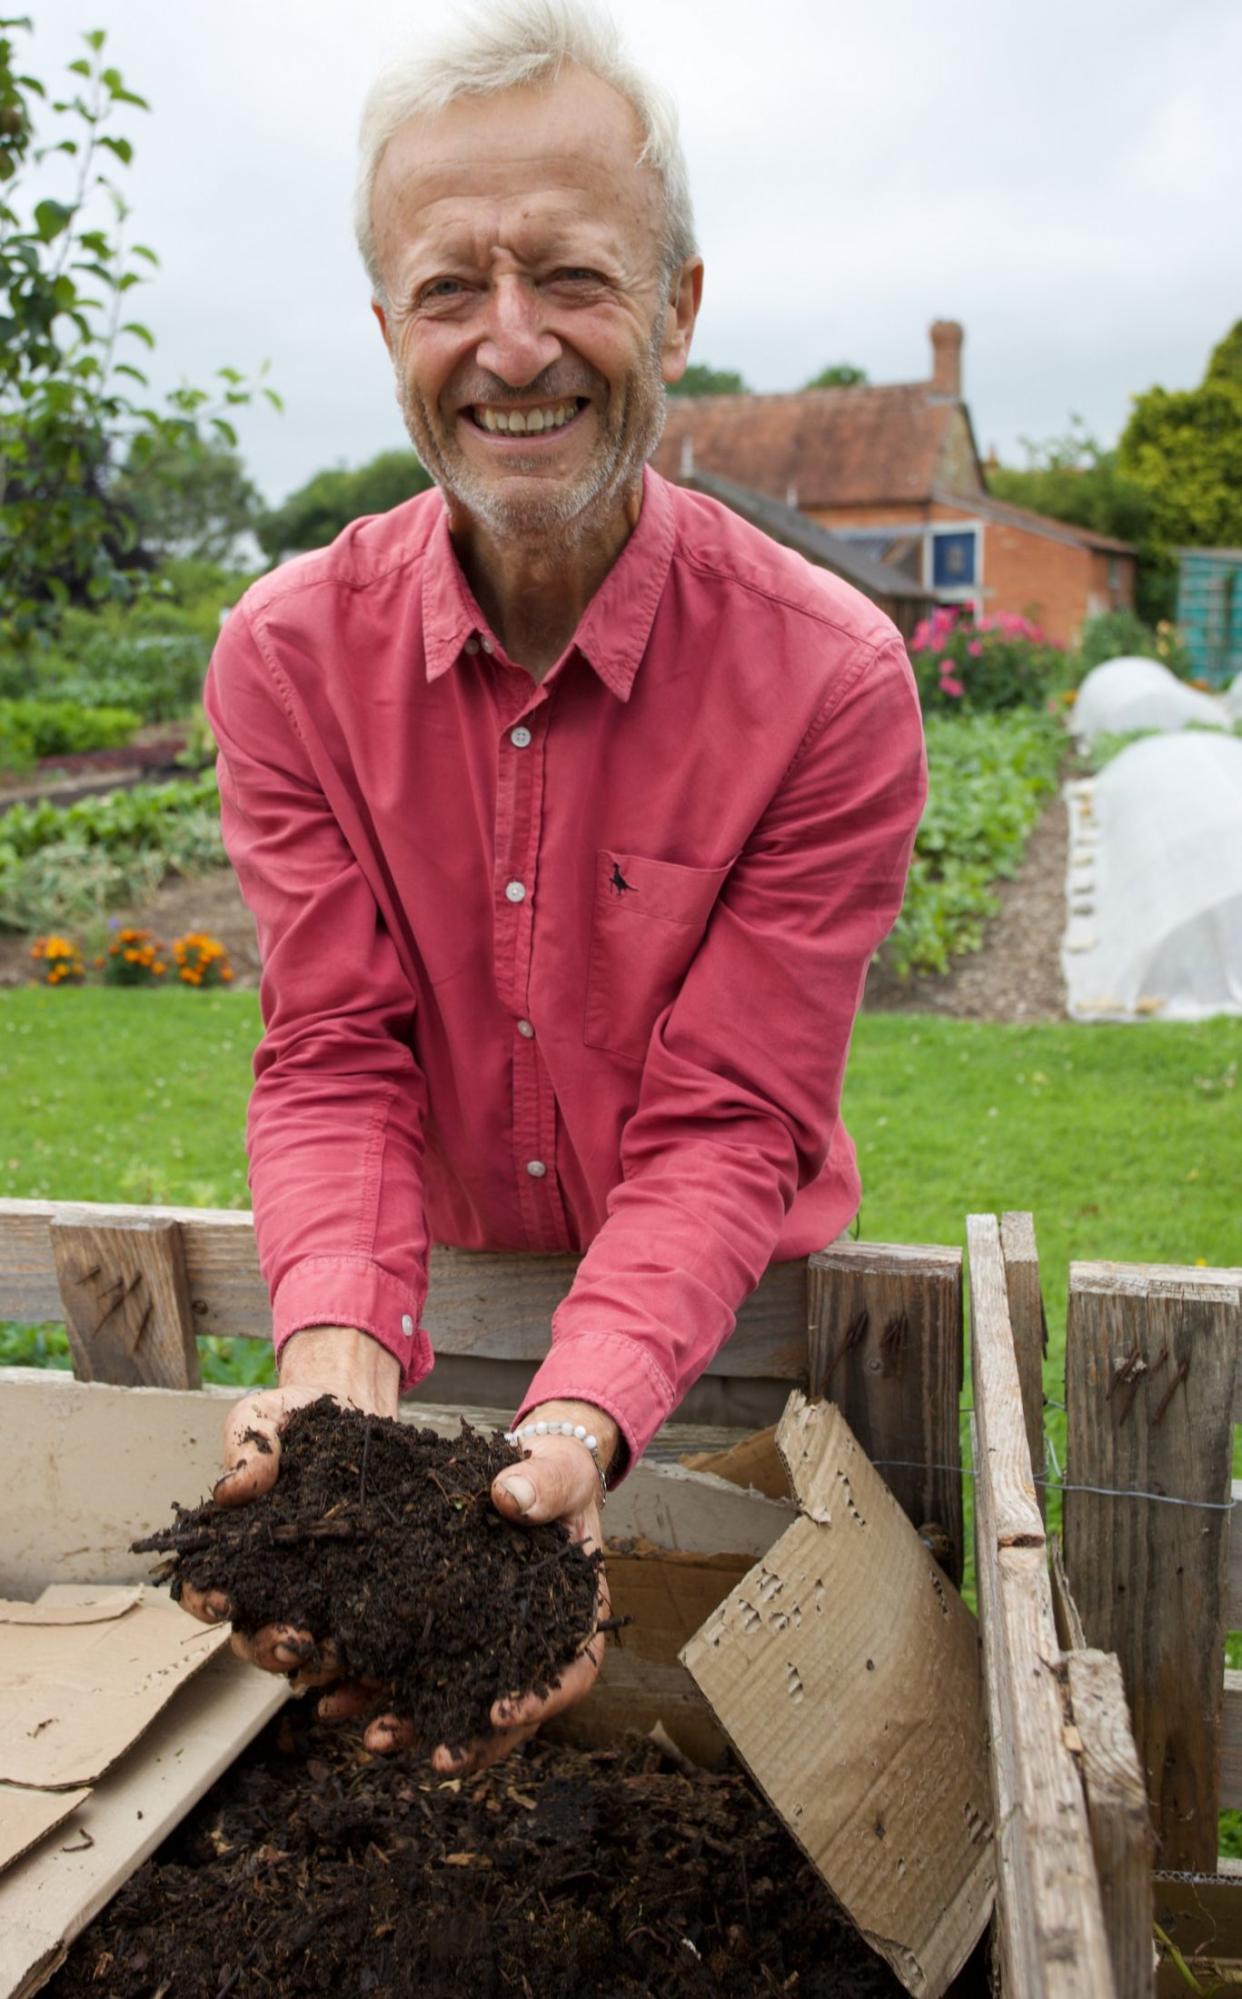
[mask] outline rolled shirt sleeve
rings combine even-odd
[[[422,1183],[424,1080],[411,1049],[416,996],[326,787],[332,776],[299,725],[297,703],[244,606],[228,618],[213,657],[203,700],[219,749],[218,772],[224,842],[257,927],[263,966],[261,997],[264,1031],[257,1055],[246,1133],[259,1260],[271,1297],[276,1352],[296,1332],[311,1325],[345,1325],[366,1332],[399,1358],[406,1387],[424,1378],[433,1363],[420,1318],[426,1295],[427,1240]]]
[[[581,1262],[571,1293],[554,1318],[552,1350],[534,1378],[524,1409],[554,1398],[581,1398],[602,1407],[619,1423],[633,1463],[733,1330],[736,1311],[770,1262],[794,1196],[817,1178],[832,1154],[835,1178],[858,1193],[853,1153],[839,1116],[846,1058],[868,964],[900,910],[914,835],[926,796],[926,769],[917,697],[905,651],[895,636],[884,645],[862,645],[797,749],[783,781],[732,869],[681,991],[657,1020],[644,1065],[639,1101],[622,1134],[622,1176],[608,1199],[606,1220]]]

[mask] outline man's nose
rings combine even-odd
[[[538,290],[515,275],[506,275],[497,281],[489,297],[484,335],[475,353],[479,365],[513,388],[523,388],[562,355],[562,342],[546,327],[543,307]]]

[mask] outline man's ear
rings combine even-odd
[[[393,353],[393,345],[387,315],[381,301],[373,296],[371,303],[371,310],[377,322],[383,338],[386,349],[391,357]]]
[[[661,369],[665,384],[673,385],[684,375],[688,363],[692,337],[702,298],[704,268],[702,258],[694,257],[681,266],[670,284],[661,357]]]

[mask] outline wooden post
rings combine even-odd
[[[111,1226],[53,1220],[50,1235],[75,1374],[80,1380],[174,1388],[196,1388],[202,1382],[180,1228],[173,1220]]]
[[[999,1226],[993,1216],[970,1216],[967,1223],[971,1302],[977,1576],[999,1857],[998,1892],[999,1939],[1004,1999],[1132,1999],[1114,1985],[1082,1788],[1066,1732],[1068,1720],[1046,1560],[1044,1528],[1034,1496],[1019,1375],[1010,1326]]]
[[[1199,1283],[1196,1271],[1119,1274],[1110,1266],[1071,1265],[1066,1364],[1068,1427],[1065,1508],[1065,1562],[1089,1645],[1119,1655],[1152,1812],[1160,1869],[1211,1872],[1216,1866],[1221,1753],[1228,1504],[1231,1490],[1232,1413],[1239,1325],[1238,1293],[1214,1281]]]
[[[808,1300],[811,1396],[829,1398],[841,1408],[848,1423],[916,1528],[942,1530],[946,1571],[959,1583],[962,1575],[963,1539],[959,1410],[963,1370],[961,1253],[949,1249],[842,1243],[809,1257]]]
[[[1153,1842],[1145,1788],[1129,1721],[1119,1662],[1114,1655],[1091,1650],[1069,1651],[1066,1661],[1073,1724],[1081,1743],[1081,1768],[1104,1919],[1117,1992],[1124,1999],[1145,1999],[1154,1989],[1152,1862]]]
[[[1035,1492],[1041,1515],[1045,1515],[1043,1404],[1043,1363],[1047,1349],[1047,1330],[1042,1295],[1033,1217],[1026,1212],[1007,1212],[1001,1218],[1001,1238],[1011,1326],[1017,1361]]]

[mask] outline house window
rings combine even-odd
[[[973,587],[977,580],[977,530],[934,531],[932,537],[932,584],[936,590],[960,590]]]

